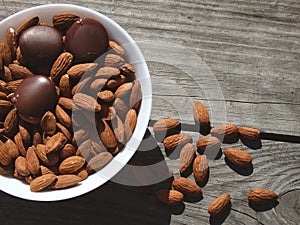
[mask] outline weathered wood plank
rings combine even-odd
[[[296,135],[300,136],[300,81],[299,77],[300,65],[300,4],[298,0],[275,1],[241,0],[184,0],[178,1],[148,0],[108,1],[76,0],[71,2],[106,14],[125,28],[139,44],[148,62],[153,84],[153,102],[152,119],[159,119],[163,117],[175,117],[185,123],[193,124],[192,107],[195,101],[200,100],[207,106],[211,114],[213,125],[226,122],[251,126],[270,132]],[[132,187],[114,183],[110,183],[84,196],[66,201],[49,203],[41,203],[25,201],[0,193],[3,204],[0,208],[0,219],[5,225],[16,224],[56,224],[160,224],[209,224],[208,205],[215,197],[225,192],[232,194],[232,210],[223,224],[298,224],[300,220],[299,215],[299,191],[300,187],[299,144],[291,144],[263,140],[261,149],[251,150],[240,142],[232,145],[222,145],[238,147],[247,150],[253,157],[254,172],[248,176],[240,175],[227,166],[222,155],[220,160],[210,161],[210,180],[203,189],[204,200],[194,203],[185,203],[184,210],[172,210],[158,203],[153,192],[162,186],[140,187]],[[272,189],[281,195],[280,204],[273,210],[257,213],[248,207],[247,194],[250,189],[260,186]],[[0,4],[0,19],[25,8],[50,2],[43,0],[27,2],[19,0],[9,1],[3,0]],[[166,52],[165,48],[150,48],[149,43],[161,43],[162,41],[174,47]],[[214,75],[222,94],[211,95],[215,89],[210,76],[205,75]],[[178,177],[177,160],[165,160]],[[196,57],[195,62],[200,59],[200,64],[180,59],[190,53]],[[200,73],[195,76],[187,72],[184,65],[190,65],[190,70]],[[195,143],[200,134],[190,132]],[[184,52],[175,51],[174,46],[186,48]],[[128,178],[136,179],[136,174],[127,174]],[[165,58],[166,53],[176,57]],[[153,142],[149,150],[155,147]],[[152,169],[148,175],[154,174]],[[66,0],[60,3],[70,3]]]

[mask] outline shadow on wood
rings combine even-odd
[[[262,203],[256,204],[251,202],[250,201],[248,205],[254,210],[258,212],[262,212],[270,210],[276,207],[279,203],[277,200],[272,200],[274,201],[269,200],[271,201],[266,201]]]
[[[248,167],[240,167],[235,165],[231,162],[225,157],[225,161],[228,166],[237,173],[244,176],[248,176],[252,174],[254,169],[252,163],[248,165],[246,166]]]
[[[242,137],[240,137],[240,139],[243,144],[251,149],[255,150],[263,148],[262,147],[262,143],[260,139],[256,140],[252,140]]]

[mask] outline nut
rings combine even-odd
[[[230,202],[230,195],[228,194],[224,194],[218,197],[210,203],[209,207],[208,208],[208,213],[213,216],[219,215]]]
[[[243,168],[247,167],[252,164],[252,159],[251,155],[247,152],[239,149],[233,148],[228,148],[223,150],[225,156],[230,162],[236,166]]]
[[[178,205],[182,203],[183,201],[184,195],[180,192],[176,190],[171,190],[163,189],[165,190],[160,190],[157,192],[156,193],[157,198],[162,202],[168,205]]]

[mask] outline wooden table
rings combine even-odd
[[[27,225],[44,224],[121,224],[125,225],[166,224],[207,224],[212,223],[207,212],[208,205],[217,196],[224,193],[230,193],[232,197],[232,209],[223,224],[300,224],[300,218],[300,127],[300,2],[296,0],[246,0],[183,0],[179,1],[147,0],[109,1],[75,0],[59,2],[78,4],[98,11],[108,16],[124,27],[137,42],[146,58],[152,78],[153,88],[153,106],[151,119],[156,120],[166,117],[175,118],[188,125],[193,125],[192,109],[194,102],[199,100],[207,106],[211,114],[212,125],[223,123],[231,123],[250,126],[272,133],[280,134],[272,139],[284,138],[286,141],[262,140],[260,149],[253,149],[241,142],[229,145],[224,144],[222,147],[234,146],[245,150],[252,154],[254,170],[249,174],[239,174],[227,166],[223,156],[218,160],[210,161],[210,178],[207,185],[203,188],[204,199],[198,202],[186,202],[181,207],[171,208],[159,203],[154,195],[155,190],[163,187],[167,182],[146,186],[132,186],[121,184],[119,178],[125,175],[143,183],[147,175],[122,173],[117,178],[92,192],[74,199],[57,202],[32,202],[18,199],[1,192],[0,220],[2,225],[19,224]],[[279,204],[273,209],[263,212],[256,212],[248,206],[247,195],[250,189],[263,186],[280,194]],[[163,160],[164,151],[157,148],[157,142],[149,136],[130,164],[144,161]],[[3,0],[0,4],[0,19],[28,7],[49,3],[43,0],[32,0],[27,3],[21,0],[9,1]],[[174,172],[174,177],[178,176],[177,161],[165,157],[166,163]],[[192,134],[194,142],[201,136],[196,132],[184,130],[182,132]],[[295,136],[294,139],[288,139],[281,134]]]

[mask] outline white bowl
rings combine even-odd
[[[44,201],[54,201],[67,199],[82,195],[100,186],[109,180],[119,172],[126,164],[134,154],[143,138],[150,117],[152,101],[152,89],[150,75],[144,58],[140,50],[128,33],[115,22],[109,18],[98,12],[80,6],[69,4],[48,4],[26,9],[10,16],[0,22],[0,40],[5,40],[7,29],[11,27],[16,28],[27,18],[35,16],[39,16],[40,20],[52,25],[52,18],[56,13],[63,12],[72,12],[77,14],[82,17],[87,17],[92,18],[98,21],[105,27],[110,39],[115,41],[125,48],[128,55],[128,61],[134,65],[136,70],[136,78],[140,81],[142,90],[142,102],[135,130],[131,138],[124,149],[116,155],[112,161],[102,169],[96,173],[90,176],[75,187],[59,190],[36,192],[31,192],[28,184],[20,181],[12,177],[0,176],[0,189],[5,192],[14,196],[29,200]]]

